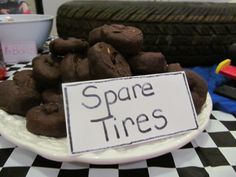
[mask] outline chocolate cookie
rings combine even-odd
[[[0,83],[0,108],[11,114],[17,114],[23,116],[25,116],[27,111],[33,107],[39,105],[41,101],[41,97],[39,93],[33,89],[28,87],[21,87],[16,84],[13,80],[9,80],[1,82]]]
[[[185,70],[185,71],[187,78],[189,86],[192,96],[196,112],[198,115],[201,111],[201,109],[206,100],[208,89],[207,83],[206,82],[201,76],[194,72],[190,70]]]
[[[66,126],[65,122],[64,111],[62,105],[53,103],[37,106],[31,109],[27,112],[26,119],[26,126],[27,130],[34,134],[46,136],[59,138],[62,137],[66,137]]]
[[[52,55],[46,54],[42,55],[41,55],[34,58],[32,62],[33,71],[33,75],[36,81],[39,82],[42,87],[53,87],[58,84],[61,80],[60,66],[58,62],[54,61],[51,56]]]
[[[156,52],[140,52],[140,53],[132,58],[129,59],[128,62],[132,71],[133,74],[136,75],[152,74],[157,73],[162,73],[167,71],[167,63],[164,56],[162,53]]]
[[[88,57],[90,72],[90,76],[94,79],[99,79],[110,78],[127,76],[131,76],[132,74],[130,70],[129,64],[127,62],[120,53],[116,50],[110,45],[103,42],[99,42],[101,43],[97,43],[92,47],[88,50]]]
[[[18,71],[14,73],[13,79],[18,86],[24,87],[28,87],[33,89],[37,89],[38,87],[37,88],[37,83],[33,77],[33,71],[31,70],[21,70],[23,71]]]
[[[61,38],[58,38],[49,43],[49,48],[51,53],[56,56],[64,56],[70,53],[79,53],[83,55],[86,53],[89,47],[89,43],[86,41],[82,39],[74,38],[70,38],[65,40]]]
[[[86,58],[82,58],[74,54],[67,54],[63,59],[60,64],[60,68],[62,76],[62,81],[65,82],[82,81],[89,80],[90,78],[89,70],[88,59]]]

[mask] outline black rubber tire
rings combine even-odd
[[[228,48],[231,44],[236,42],[236,4],[220,3],[204,3],[160,2],[108,1],[104,2],[98,1],[72,1],[63,4],[58,8],[56,22],[59,37],[67,38],[68,37],[77,37],[87,39],[89,31],[96,27],[100,26],[104,24],[119,23],[138,27],[144,32],[144,51],[161,51],[166,57],[168,63],[179,62],[182,66],[209,65],[217,63],[226,58]]]

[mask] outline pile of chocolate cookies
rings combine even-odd
[[[142,51],[143,39],[143,34],[141,30],[135,27],[120,25],[122,24],[114,24],[110,25],[106,25],[93,29],[89,34],[88,41],[81,39],[72,38],[64,39],[58,38],[49,43],[50,53],[39,55],[32,60],[32,70],[27,70],[19,71],[14,74],[13,80],[8,80],[0,83],[0,108],[11,114],[16,114],[26,117],[26,126],[29,131],[35,134],[54,137],[66,137],[66,131],[61,84],[67,82],[81,81],[138,75],[151,74],[184,70],[178,63],[171,64],[167,64],[165,58],[162,53],[156,52],[146,52]],[[207,86],[204,80],[197,74],[189,70],[185,70],[187,76],[190,88],[197,113],[200,113],[202,106],[206,102]]]

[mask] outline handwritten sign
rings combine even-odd
[[[37,52],[36,43],[33,41],[2,41],[1,44],[1,52],[3,59],[6,62],[4,63],[11,64],[21,62],[31,61],[37,54]]]
[[[69,144],[71,154],[106,149],[106,148],[123,146],[140,143],[174,135],[198,128],[195,111],[190,92],[188,86],[186,77],[184,72],[176,72],[172,73],[167,73],[152,75],[119,78],[81,82],[63,84],[63,92]]]

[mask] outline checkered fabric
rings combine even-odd
[[[236,118],[232,115],[220,111],[214,110],[211,115],[209,123],[206,129],[194,140],[183,147],[161,156],[133,163],[126,164],[104,165],[97,165],[77,163],[57,162],[46,159],[32,152],[16,146],[2,137],[0,135],[0,177],[70,177],[74,176],[85,177],[129,177],[133,176],[138,177],[204,177],[208,176],[213,177],[236,177]],[[31,67],[31,63],[20,63],[13,65],[7,65],[8,74],[7,79],[16,71]]]

